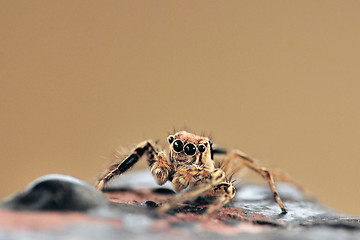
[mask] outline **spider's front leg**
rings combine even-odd
[[[151,141],[144,141],[137,145],[127,157],[113,169],[112,168],[108,169],[105,173],[99,180],[97,186],[98,190],[102,190],[105,184],[115,176],[120,175],[125,172],[130,168],[136,163],[137,163],[140,158],[144,156],[146,157],[152,173],[154,177],[158,184],[162,184],[166,182],[168,178],[171,168],[163,152],[158,152],[154,145]]]
[[[236,191],[236,190],[232,183],[228,181],[225,181],[206,192],[210,196],[215,196],[216,198],[215,202],[210,205],[209,206],[205,214],[205,216],[207,216],[220,209],[231,200],[235,197]]]

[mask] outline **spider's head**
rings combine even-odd
[[[184,131],[180,131],[168,137],[168,141],[170,145],[170,157],[171,161],[178,161],[179,163],[190,164],[200,164],[207,165],[211,162],[212,158],[212,153],[211,155],[212,147],[212,143],[210,139],[206,137],[198,136],[194,134]]]

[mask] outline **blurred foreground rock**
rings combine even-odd
[[[279,192],[288,210],[287,214],[283,215],[274,200],[270,191],[266,185],[244,185],[238,191],[236,199],[217,213],[206,219],[201,219],[202,214],[206,209],[208,202],[203,199],[199,199],[194,203],[185,203],[172,210],[166,216],[158,216],[155,211],[158,205],[173,197],[175,193],[171,189],[170,184],[160,188],[154,181],[148,171],[129,174],[125,174],[107,186],[108,191],[104,194],[98,191],[92,186],[73,177],[61,175],[48,175],[38,179],[22,192],[3,200],[0,205],[0,239],[130,239],[218,239],[224,236],[229,239],[360,239],[360,218],[339,213],[326,208],[315,201],[308,200],[298,191],[288,184],[278,184]]]

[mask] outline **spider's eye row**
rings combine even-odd
[[[173,143],[173,147],[174,151],[179,152],[181,152],[183,149],[183,142],[181,140],[177,140]]]
[[[169,136],[168,138],[168,142],[171,144],[174,140],[174,137],[173,136]]]
[[[200,152],[204,152],[206,149],[205,145],[204,144],[200,144],[198,147],[198,148]]]
[[[186,154],[190,156],[195,154],[196,152],[196,146],[194,144],[190,143],[188,143],[187,145],[186,143],[184,150]]]
[[[172,143],[173,141],[173,150],[176,152],[182,152],[184,149],[185,154],[189,156],[191,156],[195,154],[197,149],[195,145],[191,143],[187,143],[184,148],[184,143],[180,140],[175,140],[172,135],[168,139],[169,143]],[[205,152],[205,147],[202,143],[200,146],[201,148],[201,145],[204,149]]]

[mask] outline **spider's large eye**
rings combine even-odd
[[[204,144],[200,144],[199,146],[198,144],[198,148],[200,152],[204,152],[206,149],[205,145]]]
[[[187,144],[186,144],[184,150],[186,154],[190,156],[195,154],[196,152],[196,146],[193,144],[189,143]]]
[[[181,152],[183,149],[183,142],[180,140],[176,140],[173,144],[173,149],[177,152]]]
[[[174,140],[174,137],[173,136],[169,136],[168,138],[168,142],[171,144]]]

